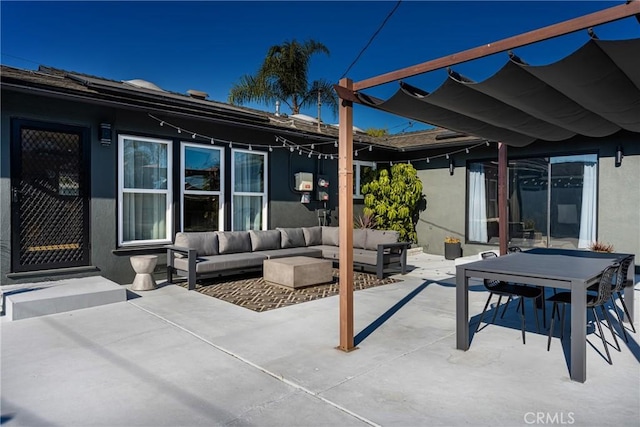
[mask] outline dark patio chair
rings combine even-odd
[[[603,333],[599,318],[597,314],[596,307],[600,307],[602,313],[607,322],[617,347],[620,348],[610,320],[604,305],[610,298],[613,284],[615,285],[620,265],[616,263],[606,268],[601,275],[597,288],[591,288],[588,290],[594,290],[598,293],[587,293],[587,309],[591,309],[596,324],[605,349],[609,364],[613,364],[608,348],[608,345]],[[571,292],[560,292],[548,298],[547,301],[553,302],[551,321],[548,338],[547,350],[549,351],[552,337],[555,318],[553,315],[559,303],[562,304],[561,320],[561,328],[560,339],[562,340],[563,337],[566,306],[571,304]]]
[[[632,257],[627,257],[621,261],[615,282],[612,286],[610,299],[622,330],[625,341],[628,343],[628,338],[623,320],[625,314],[628,319],[633,332],[636,333],[635,327],[631,318],[623,297],[622,293],[627,282],[627,276],[628,270],[632,261]],[[616,295],[621,303],[623,311],[623,316],[620,315],[615,300]]]
[[[483,282],[485,287],[490,293],[482,312],[481,316],[475,331],[478,331],[486,311],[494,294],[499,297],[491,323],[495,323],[496,316],[499,309],[502,297],[507,297],[507,301],[501,317],[503,317],[510,301],[515,297],[520,297],[518,308],[521,308],[521,327],[523,343],[525,345],[525,334],[526,320],[524,302],[525,298],[531,299],[533,308],[535,314],[537,331],[540,332],[539,325],[538,316],[535,304],[535,300],[543,294],[538,288],[504,282],[504,281],[485,279]],[[493,252],[486,252],[481,254],[482,258],[485,259],[498,256]]]

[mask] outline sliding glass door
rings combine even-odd
[[[514,160],[509,162],[508,185],[508,237],[510,245],[529,247],[539,246],[548,247],[585,248],[596,239],[597,189],[597,155],[563,156]],[[499,244],[497,205],[497,162],[477,162],[469,164],[468,191],[468,216],[467,239],[472,242]]]

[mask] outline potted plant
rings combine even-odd
[[[614,249],[613,245],[597,241],[595,241],[590,244],[589,248],[590,250],[596,252],[611,253],[615,250]]]
[[[450,260],[457,258],[462,256],[462,252],[460,239],[450,236],[445,237],[445,259]]]

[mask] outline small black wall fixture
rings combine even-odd
[[[454,175],[454,165],[453,158],[451,157],[449,157],[449,172],[451,176]]]
[[[624,156],[623,148],[622,146],[618,146],[616,149],[615,162],[615,167],[620,167],[621,165],[622,159]]]
[[[110,146],[112,141],[112,135],[111,124],[105,123],[100,123],[100,128],[99,133],[100,143],[104,146]]]

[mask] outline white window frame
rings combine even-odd
[[[221,147],[209,146],[182,141],[181,146],[180,181],[180,227],[181,231],[184,231],[184,210],[185,206],[184,199],[184,195],[201,195],[218,196],[219,200],[219,209],[218,216],[219,220],[218,225],[218,230],[224,230],[224,210],[225,202],[224,197],[225,179],[225,149]],[[185,164],[187,147],[192,147],[202,149],[216,150],[220,152],[220,191],[189,190],[185,190],[185,184],[186,180],[185,171]]]
[[[234,209],[234,196],[262,196],[262,220],[261,229],[266,231],[268,222],[267,218],[268,196],[268,153],[254,150],[238,149],[231,149],[231,156],[230,166],[231,170],[231,229],[236,230],[234,222],[235,220],[233,213]],[[262,155],[264,159],[263,181],[264,180],[262,193],[252,192],[235,192],[235,185],[236,174],[235,167],[235,153],[248,153],[254,155]]]
[[[353,165],[355,168],[354,181],[354,185],[355,189],[354,191],[353,198],[359,199],[363,199],[364,195],[360,193],[361,185],[361,168],[364,166],[368,166],[375,170],[377,169],[377,164],[374,162],[367,161],[353,160]]]
[[[173,221],[172,208],[172,159],[172,141],[168,140],[137,136],[135,135],[118,135],[118,242],[119,246],[130,246],[163,244],[172,243],[172,225]],[[124,142],[126,139],[159,144],[165,144],[167,147],[167,189],[150,189],[124,188]],[[161,239],[154,239],[125,241],[123,224],[124,216],[123,207],[124,209],[123,197],[125,193],[148,194],[164,194],[166,197],[166,223],[165,238]]]

